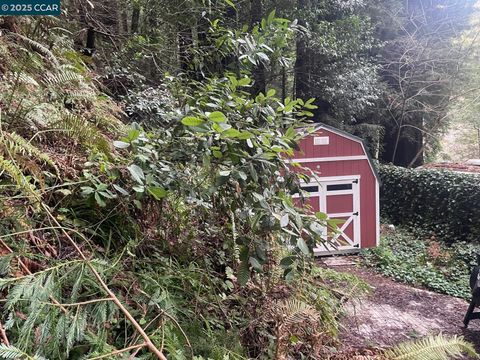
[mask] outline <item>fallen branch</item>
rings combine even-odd
[[[117,355],[122,353],[127,352],[131,350],[135,350],[138,352],[139,350],[147,345],[146,343],[141,343],[141,344],[129,346],[129,347],[118,350],[116,350],[107,354],[102,355],[95,357],[87,359],[90,360],[97,360],[113,356],[113,355]]]
[[[5,330],[2,323],[0,321],[0,338],[5,345],[10,346],[10,343]]]
[[[90,304],[95,303],[108,301],[112,301],[112,298],[108,297],[109,298],[94,299],[81,302],[73,303],[55,304],[57,303],[45,303],[45,304],[53,306],[59,306],[70,307],[81,306]]]
[[[78,254],[85,262],[97,280],[100,285],[119,309],[125,316],[145,341],[145,345],[149,350],[152,353],[159,359],[164,360],[168,360],[158,348],[154,344],[141,326],[135,319],[118,298],[110,289],[101,276],[88,259],[78,245],[52,214],[46,204],[42,203],[41,205],[54,224],[60,228],[68,240],[75,249]]]

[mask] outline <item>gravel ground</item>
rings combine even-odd
[[[480,352],[480,320],[472,320],[466,330],[463,325],[463,319],[468,307],[468,303],[462,299],[440,294],[398,283],[377,273],[372,270],[356,265],[355,258],[344,257],[321,260],[328,266],[338,271],[350,272],[355,274],[371,285],[372,291],[368,297],[361,301],[348,304],[348,316],[343,320],[342,342],[349,347],[358,348],[375,346],[384,347],[427,335],[442,333],[446,335],[461,335],[474,344],[478,352]]]

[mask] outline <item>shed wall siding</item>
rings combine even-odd
[[[376,180],[371,170],[368,160],[355,160],[351,161],[327,162],[320,163],[318,162],[308,163],[303,163],[302,166],[312,169],[319,177],[330,177],[341,176],[360,175],[360,213],[361,219],[360,223],[361,233],[361,247],[363,248],[376,246],[376,203],[375,192]]]
[[[291,160],[302,159],[301,166],[312,169],[320,178],[328,177],[349,176],[360,175],[360,220],[361,248],[377,246],[377,231],[378,211],[377,207],[376,194],[377,181],[374,174],[362,145],[359,141],[354,140],[326,129],[320,129],[314,133],[307,136],[299,142],[300,151],[296,151]],[[329,137],[328,145],[314,145],[314,137]],[[313,210],[318,211],[318,201],[313,204],[310,199],[306,201],[313,206]],[[325,161],[325,158],[344,158],[338,161]],[[346,160],[345,157],[355,156],[357,159]],[[298,167],[293,167],[293,171],[300,171]],[[309,161],[310,158],[317,158],[317,161]],[[322,157],[324,161],[319,161]]]
[[[293,157],[294,159],[309,158],[349,156],[354,156],[365,155],[361,144],[357,142],[324,129],[322,129],[306,137],[300,141],[300,147],[303,151],[297,151]],[[329,145],[314,145],[314,137],[318,136],[320,137],[329,136]]]

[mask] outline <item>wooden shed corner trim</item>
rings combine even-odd
[[[315,127],[315,131],[323,129],[349,139],[358,143],[362,146],[362,149],[368,161],[375,178],[379,185],[382,184],[376,167],[371,156],[366,147],[365,143],[363,139],[340,129],[324,124],[319,124]]]

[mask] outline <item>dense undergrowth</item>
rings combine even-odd
[[[290,171],[283,158],[291,154],[300,134],[296,130],[314,107],[311,100],[277,99],[274,90],[251,97],[249,67],[266,50],[262,42],[290,36],[293,30],[287,20],[271,17],[254,33],[223,34],[225,51],[255,36],[259,48],[249,49],[240,74],[227,73],[200,81],[167,77],[162,91],[170,101],[161,117],[162,128],[151,123],[148,131],[136,123],[124,125],[121,109],[98,89],[96,74],[89,68],[91,59],[76,52],[67,32],[49,20],[25,18],[16,25],[22,31],[5,33],[0,39],[1,93],[0,103],[2,114],[0,148],[1,190],[0,248],[1,328],[3,346],[0,351],[4,358],[46,358],[50,359],[111,358],[117,353],[136,358],[203,359],[229,359],[327,356],[336,342],[343,301],[366,291],[366,286],[351,276],[316,268],[311,261],[311,251],[327,222],[322,214],[307,214],[295,208],[289,194],[298,190],[299,174]],[[270,31],[279,33],[269,38]]]
[[[297,29],[297,25],[272,13],[257,26],[235,30],[224,28],[218,20],[210,23],[209,35],[216,47],[204,55],[234,59],[235,66],[200,78],[166,74],[162,83],[155,86],[133,86],[115,101],[104,93],[112,91],[93,58],[81,54],[71,38],[76,26],[65,30],[58,19],[25,17],[17,20],[2,18],[0,42],[0,181],[0,357],[7,359],[225,359],[346,359],[351,355],[338,352],[339,321],[345,301],[367,293],[367,286],[352,275],[315,267],[310,250],[322,240],[323,226],[336,227],[323,213],[314,214],[295,207],[290,194],[299,192],[299,180],[315,174],[302,175],[290,169],[285,159],[291,155],[315,108],[313,99],[306,100],[277,97],[274,89],[252,95],[252,72],[257,65],[289,60],[279,54]],[[418,347],[437,346],[440,353],[474,352],[464,340],[455,338],[385,352],[379,349],[370,359],[400,358],[404,352],[418,352]],[[129,78],[147,78],[134,72]]]
[[[398,228],[394,230],[386,230],[379,247],[363,252],[363,257],[367,266],[371,266],[381,273],[398,281],[423,287],[441,293],[470,300],[469,276],[472,268],[477,265],[476,257],[480,250],[480,246],[464,242],[457,242],[451,245],[447,245],[437,240],[413,233],[403,228]]]

